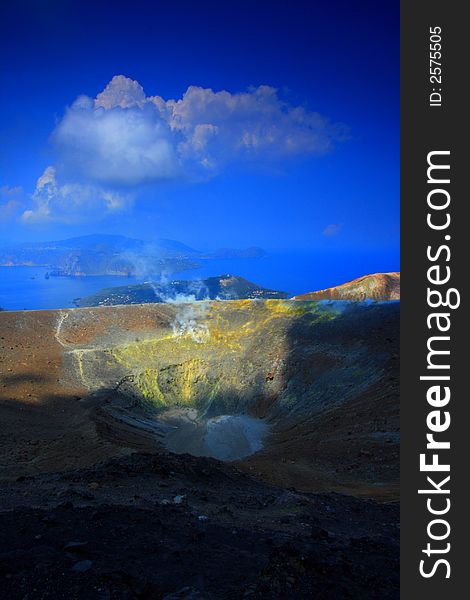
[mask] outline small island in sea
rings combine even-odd
[[[200,280],[176,280],[166,283],[147,282],[142,284],[116,287],[101,290],[95,294],[82,298],[75,299],[74,304],[78,307],[106,306],[126,304],[138,304],[168,302],[190,302],[203,300],[258,299],[284,299],[289,296],[286,292],[268,289],[240,277],[228,274]]]

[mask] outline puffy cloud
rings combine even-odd
[[[145,93],[142,86],[138,82],[124,76],[121,75],[113,77],[104,90],[96,98],[94,103],[95,107],[102,107],[106,109],[110,109],[118,107],[122,108],[143,107],[146,101]]]
[[[32,206],[25,210],[11,196],[6,204],[0,204],[0,216],[22,210],[21,220],[28,224],[55,221],[66,223],[99,218],[129,208],[133,197],[126,191],[142,184],[171,179],[199,180],[214,176],[230,164],[264,165],[293,157],[323,154],[330,151],[336,142],[344,138],[346,128],[300,106],[293,106],[281,98],[275,88],[264,85],[239,93],[190,86],[180,99],[166,100],[159,96],[147,96],[138,82],[120,75],[114,77],[95,99],[83,95],[78,97],[58,123],[52,135],[58,154],[57,166],[49,166],[39,178],[31,199]],[[324,231],[325,235],[334,235],[338,226],[330,225]]]
[[[148,97],[139,83],[121,75],[115,76],[95,100],[82,95],[76,100],[56,127],[53,138],[59,150],[62,166],[84,178],[107,185],[135,185],[151,181],[184,177],[213,175],[230,163],[239,162],[261,163],[301,155],[323,154],[331,150],[335,142],[344,137],[345,127],[331,123],[323,117],[300,106],[292,106],[280,98],[276,89],[268,86],[260,86],[241,93],[234,93],[190,86],[180,100],[165,100],[159,96]]]
[[[216,92],[210,89],[190,86],[180,101],[170,100],[165,102],[159,97],[151,99],[160,109],[168,121],[172,130],[182,133],[183,140],[179,145],[180,153],[185,157],[195,158],[205,163],[222,165],[236,159],[265,160],[305,154],[322,154],[332,149],[334,141],[340,137],[341,127],[332,125],[317,113],[310,112],[302,107],[293,107],[280,99],[276,89],[269,86],[260,86],[247,92],[232,94],[226,91]]]
[[[55,130],[53,138],[59,150],[61,160],[67,168],[80,176],[93,181],[110,185],[133,185],[155,180],[172,178],[176,176],[179,168],[171,133],[168,126],[160,117],[158,112],[151,106],[123,108],[116,106],[110,109],[88,104],[82,96],[73,104]],[[125,103],[120,96],[117,101]]]
[[[54,221],[63,222],[76,222],[90,218],[98,219],[110,213],[124,210],[131,204],[131,198],[93,185],[85,185],[77,183],[68,183],[61,185],[57,181],[55,167],[48,166],[38,180],[32,198],[33,208],[23,212],[21,218],[24,223],[31,224]]]

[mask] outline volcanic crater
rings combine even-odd
[[[398,303],[279,300],[238,300],[169,304],[154,304],[47,311],[6,312],[1,314],[2,378],[0,405],[4,425],[1,463],[4,485],[2,508],[21,512],[23,519],[33,518],[26,502],[46,518],[67,500],[63,519],[69,509],[88,511],[107,504],[126,511],[132,525],[139,509],[148,516],[166,512],[165,502],[183,513],[191,531],[191,519],[213,521],[226,532],[214,536],[230,536],[224,528],[243,527],[275,539],[304,539],[304,524],[313,518],[326,531],[341,531],[314,543],[336,556],[331,544],[346,548],[359,533],[351,514],[361,515],[369,531],[364,552],[381,559],[398,560],[397,518],[399,429],[398,410]],[[269,568],[269,551],[257,548],[253,568],[245,573],[253,584],[253,597],[284,597],[291,592],[286,576],[299,580],[297,597],[311,597],[314,586],[333,586],[321,598],[358,597],[345,592],[353,578],[359,595],[372,581],[387,582],[380,598],[396,597],[397,579],[373,568],[368,575],[344,574],[334,583],[318,574],[319,559],[312,558],[312,572],[289,559],[281,581],[270,575],[268,588],[259,587],[259,572]],[[173,579],[146,579],[151,595],[139,596],[135,589],[136,567],[112,597],[162,597],[179,589],[175,580],[189,582],[190,597],[235,597],[241,588],[236,573],[211,583],[195,584],[191,562],[184,563]],[[13,580],[20,576],[37,585],[46,585],[37,573],[27,569],[15,574]],[[338,503],[333,525],[324,508],[321,501]],[[171,543],[181,543],[182,521],[175,523]],[[77,492],[72,481],[93,484],[93,491]],[[70,580],[57,576],[68,597],[86,597],[70,593]],[[124,535],[138,536],[139,526],[134,523]],[[95,564],[99,585],[107,578]],[[216,473],[223,474],[224,487],[220,489]],[[246,552],[229,544],[228,553]],[[250,514],[250,501],[259,509]],[[213,560],[207,547],[207,566]],[[122,551],[108,560],[122,559]],[[59,539],[67,535],[59,526]],[[125,477],[134,477],[130,488]],[[166,475],[157,474],[163,464]]]

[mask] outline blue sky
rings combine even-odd
[[[367,2],[233,1],[155,2],[10,0],[1,4],[0,47],[2,53],[0,131],[0,234],[2,241],[59,239],[86,233],[119,233],[139,238],[168,237],[199,248],[260,246],[269,250],[306,249],[317,252],[320,263],[328,267],[329,256],[344,252],[344,260],[361,255],[358,271],[368,272],[368,256],[375,266],[383,255],[383,270],[399,269],[399,5],[398,1]]]

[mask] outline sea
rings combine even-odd
[[[266,288],[283,291],[293,295],[337,285],[369,273],[399,270],[399,260],[395,253],[367,253],[328,255],[327,261],[325,256],[311,251],[302,251],[290,252],[273,252],[262,258],[250,259],[237,259],[203,260],[199,268],[176,273],[167,273],[161,278],[151,278],[159,282],[175,279],[193,280],[228,274],[240,276]],[[152,279],[144,274],[135,277],[109,276],[70,277],[46,276],[50,270],[46,267],[22,267],[0,267],[0,308],[7,310],[30,310],[67,308],[74,307],[74,299],[87,296],[106,288],[143,283]]]

